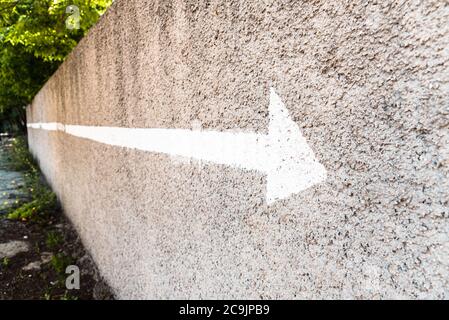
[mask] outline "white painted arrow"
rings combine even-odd
[[[74,136],[88,139],[110,145],[191,158],[248,170],[254,170],[267,174],[267,186],[266,199],[269,204],[304,190],[326,180],[326,170],[316,159],[313,152],[302,135],[298,126],[290,117],[288,111],[272,87],[270,95],[268,135],[253,133],[225,132],[201,130],[109,127],[70,125],[56,123],[29,123],[28,128],[55,131],[61,131]]]

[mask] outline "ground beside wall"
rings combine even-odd
[[[39,93],[28,110],[28,123],[61,124],[29,128],[29,140],[34,154],[101,271],[120,298],[449,298],[449,98],[449,5],[443,1],[273,1],[117,0]],[[267,134],[269,122],[270,88],[274,88],[316,157],[327,171],[327,180],[268,205],[266,196],[267,180],[265,173],[209,162],[175,158],[166,154],[108,145],[56,130],[62,126],[185,129]]]

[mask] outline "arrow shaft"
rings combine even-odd
[[[255,170],[266,174],[267,178],[266,198],[268,205],[293,194],[299,192],[325,180],[327,173],[323,165],[319,163],[295,121],[292,120],[287,109],[272,87],[270,93],[269,118],[268,135],[253,133],[208,131],[177,129],[129,128],[67,125],[56,123],[31,123],[27,126],[33,129],[42,129],[52,131],[61,131],[71,135],[115,146],[190,158],[250,170]]]
[[[41,129],[49,131],[62,131],[73,136],[79,137],[110,145],[146,151],[190,158],[249,170],[266,171],[267,164],[270,160],[267,148],[269,144],[268,136],[254,133],[244,133],[174,129],[138,128],[107,127],[97,126],[64,125],[59,123],[32,123],[27,126],[33,129]]]

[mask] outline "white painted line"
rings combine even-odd
[[[29,123],[28,128],[55,131],[61,131],[74,136],[88,139],[110,145],[191,158],[248,170],[254,170],[267,174],[267,183],[266,202],[270,204],[306,189],[325,180],[327,175],[325,168],[317,160],[313,152],[302,135],[298,126],[290,117],[288,111],[280,98],[272,87],[270,94],[269,117],[270,117],[268,135],[253,133],[225,132],[201,130],[134,128],[106,127],[71,125],[66,125],[59,123]]]
[[[41,129],[49,131],[58,131],[59,129],[60,124],[55,122],[53,123],[35,123],[27,124],[27,127],[34,129]]]

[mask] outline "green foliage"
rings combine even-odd
[[[109,6],[113,0],[0,0],[0,130],[25,130],[25,108],[48,78],[52,75],[59,65]],[[79,20],[79,28],[73,28],[77,23]]]
[[[53,213],[58,209],[57,199],[54,193],[48,190],[43,190],[36,198],[30,202],[24,204],[18,208],[8,215],[8,219],[13,219],[25,221],[31,220],[36,221],[42,220],[44,219]]]
[[[29,53],[25,52],[24,47],[20,45],[14,46],[0,41],[0,120],[4,131],[17,131],[17,129],[25,130],[25,107],[32,99],[44,83],[56,69],[59,64],[47,62],[37,58]]]
[[[10,163],[15,168],[25,171],[25,187],[27,192],[30,196],[31,200],[14,209],[8,214],[8,218],[26,221],[45,221],[46,218],[58,210],[59,206],[56,195],[51,190],[43,180],[37,165],[29,151],[24,137],[15,138],[10,149]]]
[[[2,261],[2,265],[5,269],[6,268],[8,267],[10,263],[10,259],[8,257],[4,257]]]
[[[3,43],[15,46],[20,45],[25,51],[45,61],[62,61],[106,9],[111,4],[112,0],[5,0],[0,1],[0,27],[2,27],[0,34],[0,38]],[[79,28],[67,28],[66,22],[73,27],[78,15],[79,15]]]
[[[72,295],[66,290],[64,294],[60,299],[61,300],[65,300],[63,301],[70,300],[78,300],[78,297]]]
[[[27,141],[24,136],[19,136],[12,139],[12,142],[9,154],[8,153],[9,158],[9,162],[13,169],[17,171],[24,171],[30,174],[37,174],[39,170],[36,162],[33,157],[29,151]]]
[[[69,267],[73,261],[73,259],[68,256],[62,253],[58,253],[54,255],[53,255],[51,260],[51,264],[55,271],[60,275],[65,275],[65,271],[68,265]]]
[[[63,238],[59,232],[53,231],[51,231],[47,233],[46,238],[46,245],[51,249],[53,249],[59,246],[63,242]]]
[[[56,286],[49,288],[47,288],[42,298],[45,300],[60,300],[62,301],[78,300],[80,299],[76,296],[72,295],[68,290],[65,290],[63,295],[57,294],[52,295],[52,291],[56,288],[58,288],[62,287],[64,282],[62,276],[60,282],[59,280]]]

